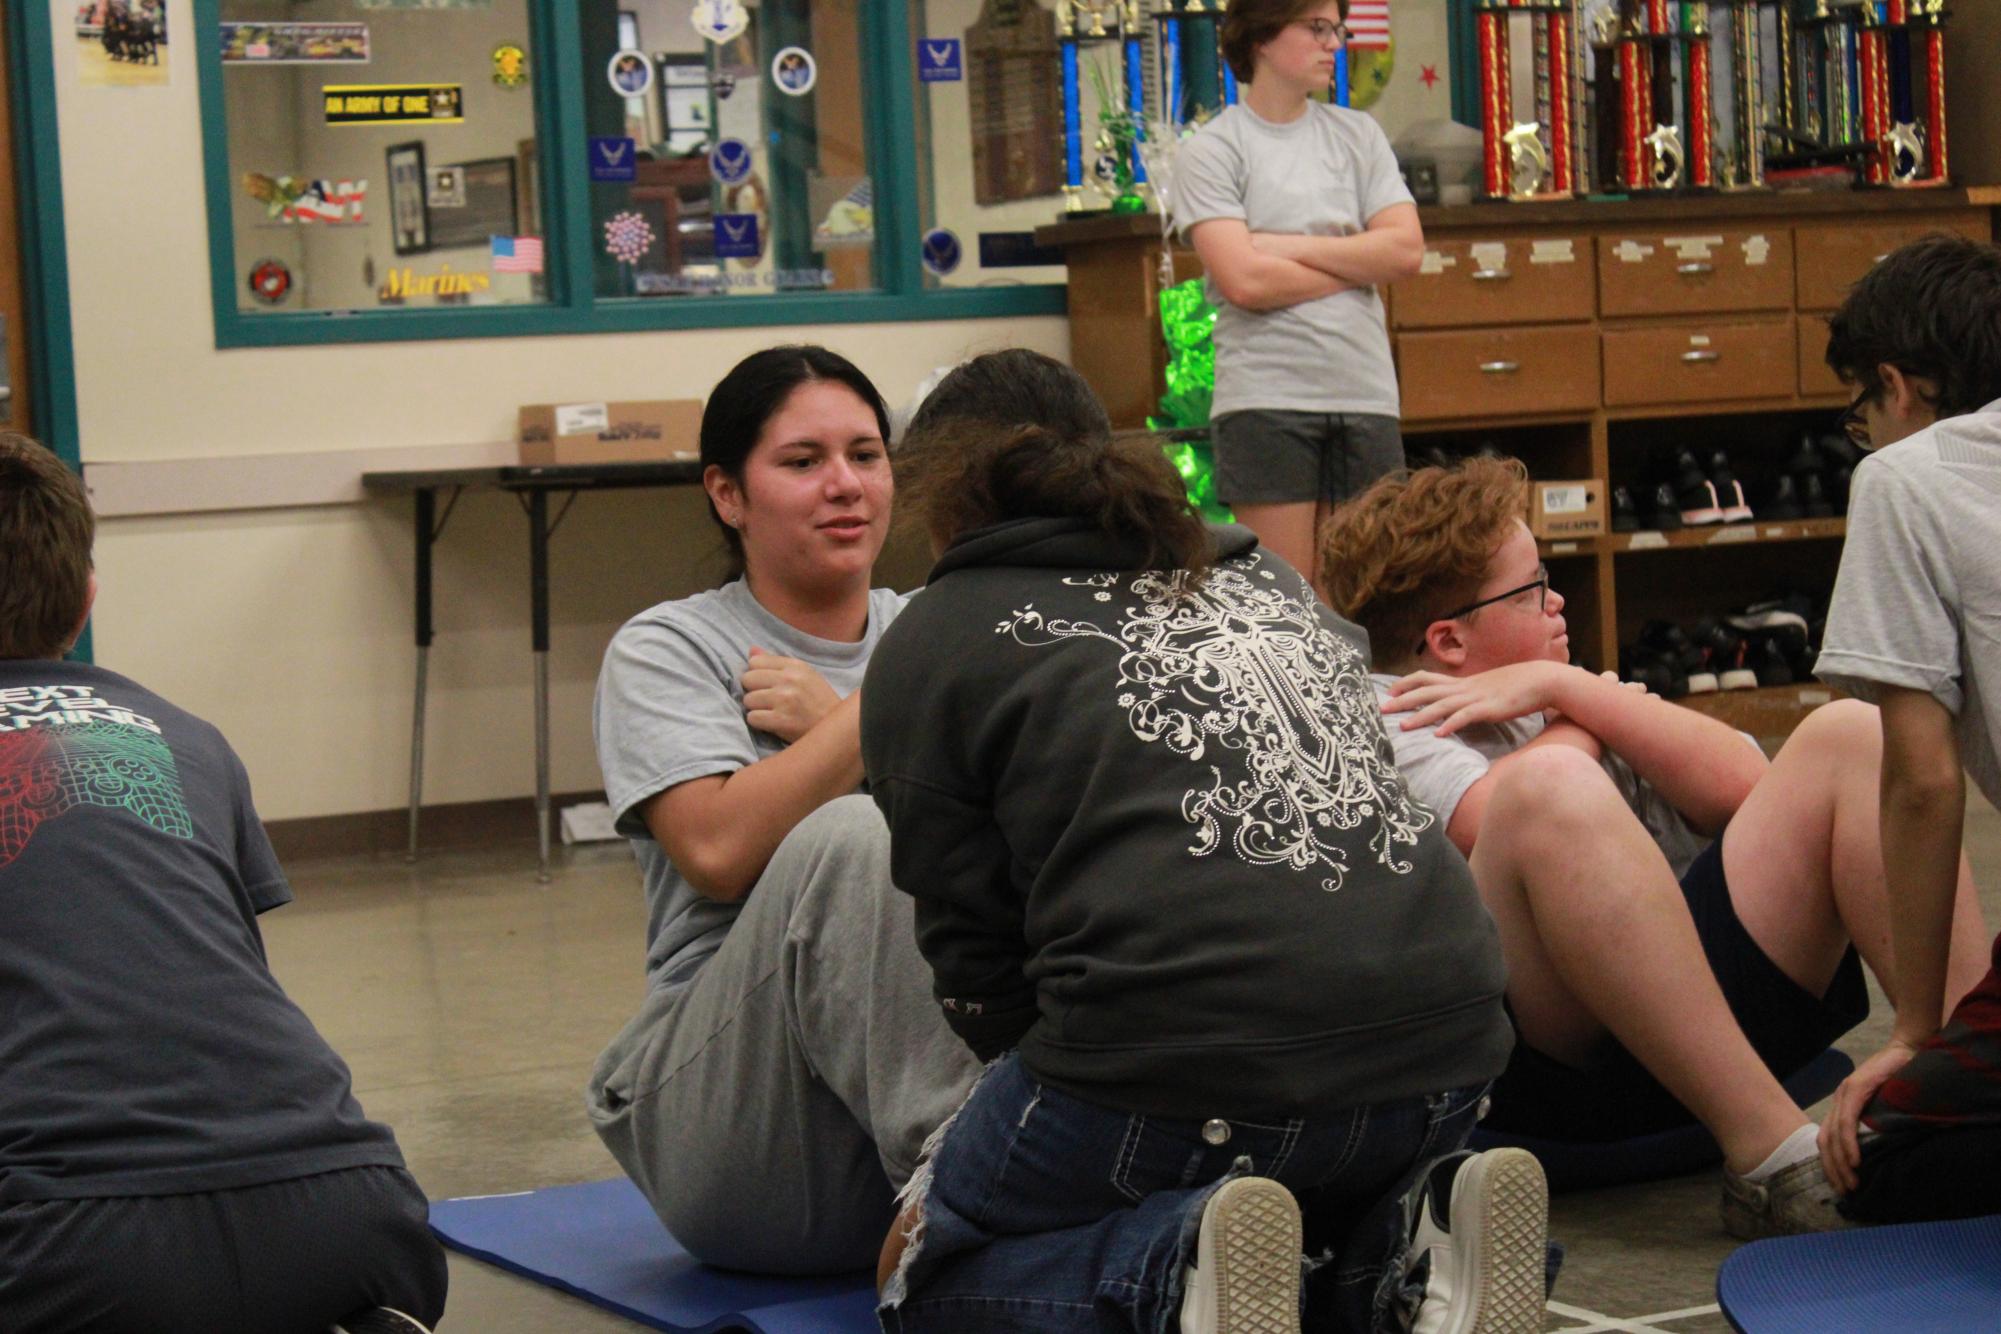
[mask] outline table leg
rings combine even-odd
[[[409,799],[407,860],[414,863],[418,855],[419,819],[423,774],[425,724],[429,649],[433,639],[432,604],[432,548],[434,540],[435,490],[425,488],[415,491],[415,623],[416,671],[414,691]]]
[[[535,664],[536,814],[538,853],[538,880],[546,884],[550,879],[549,710],[548,699],[549,591],[547,491],[538,488],[529,492],[529,515],[531,534],[531,603],[533,647]]]

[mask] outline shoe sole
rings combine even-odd
[[[1300,1334],[1302,1224],[1297,1202],[1283,1186],[1266,1178],[1240,1178],[1225,1184],[1209,1201],[1198,1245],[1198,1265],[1215,1276],[1218,1313],[1217,1334]]]
[[[1469,1174],[1462,1187],[1469,1202],[1477,1202],[1477,1211],[1470,1221],[1453,1211],[1454,1259],[1464,1256],[1462,1272],[1456,1276],[1453,1292],[1475,1294],[1476,1300],[1455,1310],[1456,1319],[1445,1334],[1539,1334],[1545,1323],[1545,1267],[1548,1226],[1548,1187],[1541,1164],[1525,1150],[1504,1147],[1477,1155],[1462,1171]],[[1458,1245],[1463,1236],[1470,1244]]]

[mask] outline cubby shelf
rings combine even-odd
[[[1607,553],[1612,555],[1641,554],[1656,551],[1723,548],[1751,544],[1842,539],[1845,534],[1845,517],[1794,520],[1754,521],[1662,531],[1648,529],[1588,537],[1539,540],[1538,548],[1545,558],[1559,558]]]

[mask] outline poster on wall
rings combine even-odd
[[[976,203],[983,206],[1058,194],[1062,183],[1062,103],[1059,83],[1060,57],[1053,13],[1036,4],[1013,0],[987,0],[973,26],[965,31],[963,46]]]
[[[166,0],[52,0],[52,30],[60,33],[66,20],[73,27],[76,51],[76,78],[84,87],[160,87],[172,82]]]
[[[477,160],[452,167],[459,175],[458,188],[464,203],[429,215],[431,249],[438,250],[467,246],[488,247],[493,236],[515,236],[519,233],[515,179],[516,161],[512,156]]]
[[[321,63],[342,64],[367,64],[370,58],[369,29],[364,23],[247,22],[223,22],[219,24],[224,64],[288,65]]]

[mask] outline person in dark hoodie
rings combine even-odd
[[[1458,1153],[1510,1048],[1499,942],[1463,861],[1403,784],[1369,689],[1365,639],[1243,528],[1204,528],[1155,441],[1113,439],[1104,410],[1075,372],[1039,354],[1016,349],[980,357],[948,375],[917,412],[899,458],[901,502],[941,553],[925,588],[879,642],[862,689],[861,742],[872,794],[890,824],[893,882],[916,900],[916,931],[946,1021],[989,1067],[956,1115],[934,1134],[884,1254],[885,1330],[1296,1330],[1303,1313],[1315,1328],[1509,1331],[1541,1328],[1547,1192],[1536,1160],[1522,1152]]]

